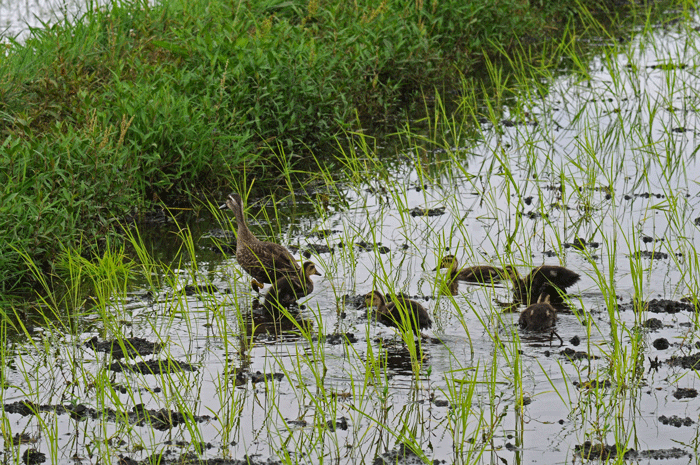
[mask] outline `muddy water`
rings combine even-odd
[[[636,463],[695,463],[698,432],[698,380],[694,371],[668,362],[675,356],[698,353],[697,315],[686,306],[673,313],[632,310],[632,300],[674,299],[697,294],[700,202],[696,131],[698,33],[691,28],[657,31],[613,51],[605,46],[584,73],[560,77],[538,98],[531,87],[504,103],[502,118],[481,124],[479,141],[456,141],[452,150],[418,147],[404,153],[405,163],[394,165],[384,180],[374,170],[361,176],[369,181],[355,187],[348,181],[339,192],[347,207],[293,217],[280,240],[295,248],[323,244],[333,252],[311,254],[321,273],[294,323],[273,321],[254,309],[248,278],[231,257],[225,261],[208,252],[208,239],[200,239],[196,267],[184,263],[150,295],[142,288],[110,307],[108,314],[83,317],[84,331],[75,336],[32,332],[33,345],[18,344],[5,371],[4,405],[29,399],[34,410],[5,413],[10,437],[23,431],[39,441],[8,448],[4,457],[18,457],[32,447],[57,464],[89,459],[92,454],[139,461],[159,452],[173,460],[189,452],[193,457],[312,463],[394,462],[406,441],[416,445],[427,460],[443,463],[571,463],[582,449],[606,454],[625,453]],[[446,253],[455,254],[462,264],[515,264],[522,273],[539,264],[563,264],[583,276],[570,292],[570,309],[560,312],[556,329],[564,342],[517,329],[518,314],[503,309],[513,299],[508,285],[480,286],[461,283],[456,295],[443,295],[436,261]],[[352,298],[374,288],[414,295],[429,309],[435,323],[419,347],[422,364],[414,376],[409,347],[394,330],[369,321]],[[122,363],[169,359],[181,363],[171,375],[142,374],[157,368],[121,369],[114,359],[85,342],[111,340],[117,337],[139,337],[161,345]],[[157,428],[165,411],[185,413],[181,423]],[[434,215],[410,215],[413,208],[433,210]],[[255,214],[264,206],[251,200],[248,211]],[[264,222],[250,221],[256,232],[267,230]],[[308,338],[299,335],[298,325],[311,328]],[[418,463],[418,458],[409,452],[403,463]],[[583,247],[570,246],[578,238],[586,239]]]

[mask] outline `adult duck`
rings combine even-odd
[[[245,218],[243,201],[239,194],[233,194],[228,197],[225,205],[221,205],[222,209],[228,207],[235,214],[237,225],[237,236],[236,259],[243,269],[253,277],[253,288],[261,287],[265,283],[274,283],[287,277],[301,279],[302,271],[297,262],[288,250],[281,245],[272,242],[259,240],[249,229]]]

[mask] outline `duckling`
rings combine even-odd
[[[478,265],[464,268],[460,270],[458,262],[454,255],[447,255],[442,258],[439,266],[432,270],[435,271],[444,268],[449,269],[449,274],[451,281],[458,280],[477,283],[490,283],[499,281],[503,279],[507,276],[504,270],[501,268],[488,265]]]
[[[248,227],[246,221],[242,199],[239,194],[231,194],[224,205],[219,208],[223,209],[227,207],[234,212],[237,223],[237,238],[236,259],[243,269],[253,277],[252,288],[258,291],[262,284],[267,283],[272,284],[286,277],[301,279],[302,270],[290,252],[284,246],[268,241],[262,241],[255,237]]]
[[[561,294],[566,294],[566,290],[580,280],[580,274],[561,266],[545,265],[535,268],[526,276],[520,277],[516,269],[511,264],[505,267],[506,274],[510,277],[514,287],[514,295],[515,299],[529,305],[535,303],[537,298],[541,295],[546,295],[550,297],[552,302],[561,303],[562,299]]]
[[[551,333],[550,337],[556,335],[563,346],[563,340],[556,332],[554,328],[557,320],[557,314],[556,309],[550,304],[550,296],[541,294],[538,298],[537,302],[530,305],[520,314],[519,321],[519,326],[523,329],[534,331],[542,331],[551,329]]]
[[[311,276],[314,275],[323,276],[317,270],[315,264],[310,261],[305,261],[302,266],[302,280],[295,276],[285,276],[274,283],[272,288],[268,292],[265,298],[265,304],[269,311],[276,306],[282,306],[286,307],[294,304],[299,299],[313,292],[314,286]]]
[[[418,302],[401,297],[398,305],[393,302],[387,304],[384,296],[378,291],[375,290],[365,295],[365,302],[368,308],[372,306],[377,306],[376,319],[382,324],[402,329],[404,322],[408,319],[414,334],[419,335],[421,329],[432,327],[432,321],[426,309]]]
[[[556,324],[557,318],[557,313],[555,308],[550,303],[550,296],[548,295],[544,296],[540,295],[536,303],[530,305],[520,314],[519,321],[520,328],[536,331],[540,331],[551,328]]]

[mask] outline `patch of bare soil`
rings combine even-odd
[[[24,416],[35,415],[41,412],[53,412],[58,415],[67,414],[73,418],[79,420],[90,418],[94,420],[100,419],[111,421],[117,421],[117,412],[110,408],[98,410],[83,404],[53,405],[49,404],[40,405],[24,400],[2,406],[6,413],[14,413]],[[141,426],[149,426],[164,431],[190,420],[198,423],[211,421],[212,417],[208,415],[200,416],[196,415],[186,416],[180,412],[163,409],[147,409],[142,403],[133,407],[131,411],[127,413],[129,423]],[[123,413],[120,413],[120,418],[123,418]]]
[[[86,342],[84,346],[99,352],[111,354],[112,358],[117,359],[121,359],[127,357],[144,356],[157,354],[162,348],[164,344],[150,342],[142,338],[137,337],[125,339],[120,341],[116,340],[110,341],[99,341],[97,335]]]
[[[692,454],[681,449],[675,447],[670,449],[648,450],[644,450],[638,451],[634,449],[630,449],[626,450],[621,454],[625,460],[652,459],[657,460],[682,458],[687,456],[692,458]],[[593,444],[588,440],[584,444],[576,445],[574,449],[575,453],[588,460],[595,459],[606,461],[618,457],[618,449],[616,445]]]
[[[693,354],[689,355],[677,356],[672,356],[668,361],[669,365],[676,367],[680,367],[686,369],[696,369],[696,367],[700,367],[700,352]]]
[[[154,375],[184,371],[197,371],[196,367],[185,362],[181,362],[174,360],[169,359],[165,360],[155,360],[145,361],[130,365],[119,362],[114,363],[108,368],[112,371],[117,372],[122,372],[127,370],[143,374],[152,374]]]

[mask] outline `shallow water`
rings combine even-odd
[[[162,431],[124,419],[72,420],[67,413],[5,414],[9,436],[25,431],[40,438],[34,446],[58,463],[89,459],[91,452],[142,460],[157,452],[172,460],[189,451],[202,458],[215,458],[346,463],[372,462],[410,441],[429,459],[453,463],[568,463],[575,460],[575,447],[588,441],[644,451],[678,448],[679,452],[662,463],[695,463],[698,433],[697,400],[674,398],[677,388],[699,388],[695,371],[668,365],[671,356],[698,352],[696,312],[658,313],[632,311],[631,300],[672,299],[698,294],[699,200],[697,145],[698,33],[690,26],[673,30],[659,29],[613,51],[604,43],[587,72],[558,77],[540,98],[529,88],[503,104],[504,118],[482,124],[477,141],[457,141],[452,151],[417,146],[390,168],[386,180],[370,169],[361,185],[344,184],[339,192],[348,207],[293,217],[281,241],[294,246],[323,243],[334,251],[311,256],[321,272],[296,324],[313,325],[306,339],[291,322],[276,323],[252,310],[249,280],[232,257],[221,261],[200,239],[196,265],[182,263],[149,300],[142,288],[111,307],[108,314],[83,317],[84,332],[60,336],[38,329],[31,336],[36,346],[16,343],[8,353],[3,404],[27,399],[39,404],[85,404],[103,412],[106,407],[129,411],[138,404],[205,416]],[[464,264],[515,264],[522,273],[539,264],[563,264],[583,276],[570,292],[572,310],[560,313],[556,329],[564,342],[517,329],[518,313],[504,313],[500,303],[512,301],[509,285],[480,286],[461,283],[457,296],[441,295],[441,274],[431,271],[448,250]],[[419,376],[414,376],[408,347],[395,330],[367,320],[365,312],[343,298],[369,292],[373,287],[418,296],[433,315],[434,325],[423,342]],[[101,340],[137,336],[165,345],[160,355],[142,357],[191,363],[198,369],[165,376],[110,371],[111,358],[82,345],[95,335]],[[211,282],[217,290],[183,297],[184,285]],[[690,426],[673,427],[658,420],[661,415],[691,418]],[[235,375],[259,372],[284,376],[254,383]],[[357,342],[334,343],[319,336],[352,332]],[[567,348],[599,357],[572,361],[560,352]],[[410,216],[414,208],[445,208],[438,216]],[[639,325],[653,316],[664,324],[659,330],[644,329]],[[29,446],[8,447],[3,458],[19,457]],[[579,250],[568,245],[578,237],[597,244]],[[634,258],[639,251],[667,254],[667,258]],[[345,417],[348,429],[319,426]],[[665,337],[672,346],[659,351],[651,343]],[[257,214],[262,206],[250,201],[248,214]],[[641,456],[635,463],[657,463],[653,457]],[[321,240],[308,232],[330,230]],[[259,234],[267,224],[250,221]],[[199,449],[192,444],[202,441],[210,446]]]
[[[39,28],[61,22],[65,18],[72,19],[77,15],[85,12],[86,0],[0,0],[0,38],[16,38],[21,42],[29,33],[31,28]],[[94,4],[105,4],[105,1],[95,1]]]

